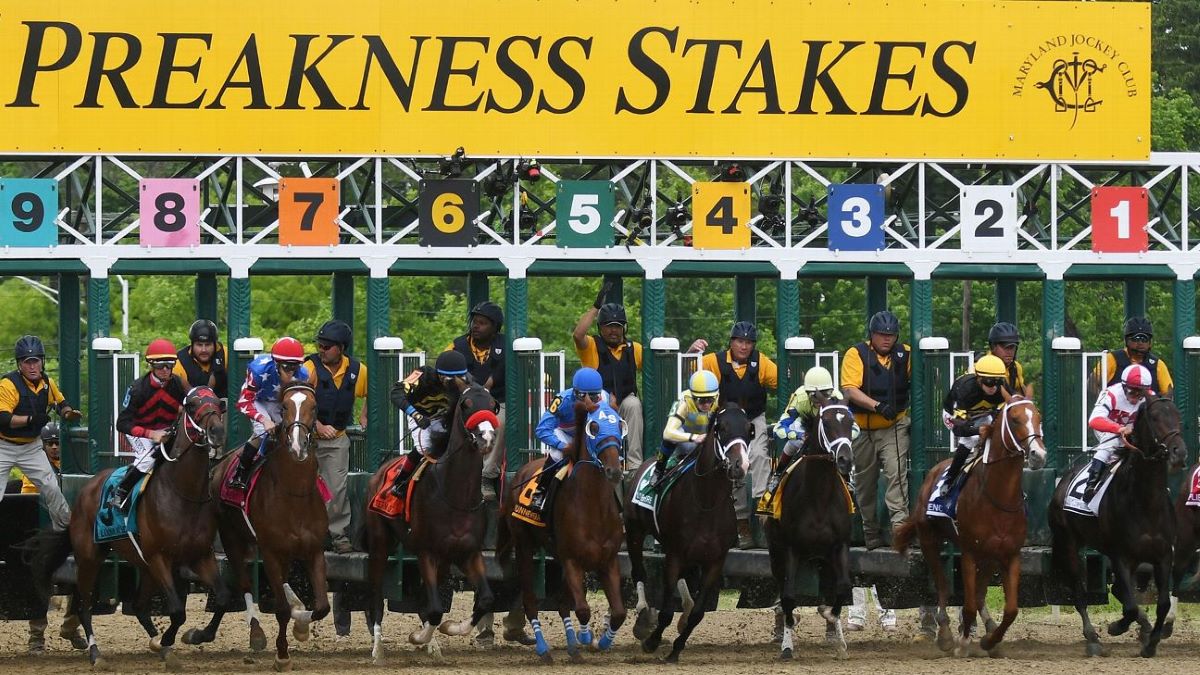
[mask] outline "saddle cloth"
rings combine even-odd
[[[542,475],[550,467],[544,467],[528,479],[523,486],[517,497],[517,502],[514,506],[511,517],[537,527],[546,527],[547,523],[542,513],[554,508],[548,499],[540,511],[532,507],[532,502]],[[561,482],[569,473],[574,465],[564,461],[555,471],[555,478]]]
[[[942,472],[935,483],[926,508],[926,517],[940,517],[956,519],[957,502],[967,477],[980,462],[985,460],[988,455],[989,444],[984,449],[982,453],[974,454],[969,458],[947,497],[943,499],[939,497],[941,489],[946,480],[949,466]]]
[[[265,456],[260,456],[251,469],[250,477],[247,483],[247,487],[244,491],[231,487],[229,483],[237,464],[236,459],[228,464],[220,487],[220,498],[223,503],[238,508],[247,513],[250,497],[256,487],[267,460]],[[322,477],[318,474],[316,478],[316,487],[323,502],[327,504],[332,498],[332,494]]]
[[[668,461],[666,472],[663,482],[658,490],[652,489],[657,480],[657,474],[652,470],[648,470],[641,475],[631,500],[632,504],[655,512],[662,499],[677,482],[679,478],[692,468],[695,464],[695,458],[689,458],[681,460],[673,456]]]
[[[386,467],[384,479],[376,493],[372,498],[368,508],[372,511],[390,519],[403,518],[405,522],[410,522],[411,514],[411,502],[415,487],[425,471],[426,466],[433,463],[429,458],[423,459],[406,484],[404,497],[399,497],[391,493],[391,488],[397,476],[402,471],[403,457],[397,457]]]
[[[1191,475],[1187,483],[1189,487],[1188,496],[1185,503],[1190,507],[1200,507],[1200,466]]]
[[[1063,506],[1064,510],[1075,514],[1093,517],[1097,517],[1099,507],[1114,475],[1121,465],[1122,459],[1108,466],[1106,473],[1090,502],[1084,502],[1083,495],[1085,491],[1088,472],[1086,463],[1071,478]]]
[[[128,472],[128,465],[114,470],[102,486],[99,506],[94,523],[94,543],[104,543],[138,534],[137,509],[140,498],[151,472],[142,477],[130,492],[127,514],[107,505],[112,494]]]
[[[783,495],[788,481],[792,473],[805,457],[801,456],[786,468],[779,484],[773,492],[764,493],[756,507],[756,514],[768,516],[776,520],[780,520],[782,513]],[[847,482],[839,472],[838,476],[842,486],[849,514],[853,515],[856,511],[854,500]]]

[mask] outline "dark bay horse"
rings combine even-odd
[[[369,621],[373,637],[372,658],[378,664],[383,660],[382,625],[384,612],[383,581],[388,557],[400,540],[407,551],[415,553],[427,596],[426,604],[420,615],[422,626],[408,637],[411,643],[421,645],[431,643],[436,628],[446,635],[465,635],[492,611],[493,595],[487,581],[482,553],[485,521],[482,509],[481,476],[484,456],[490,451],[499,427],[495,401],[486,388],[472,382],[452,402],[449,440],[444,454],[427,467],[421,479],[413,487],[410,522],[400,518],[390,519],[369,509],[369,504],[386,480],[388,470],[399,458],[380,467],[368,482],[365,530],[369,560],[369,584],[372,591]],[[445,611],[439,593],[439,584],[447,576],[451,564],[458,566],[476,591],[472,619],[462,622],[441,621]]]
[[[1200,467],[1200,464],[1193,464],[1186,470],[1174,503],[1176,523],[1176,536],[1173,563],[1173,586],[1172,605],[1164,622],[1163,639],[1168,638],[1172,634],[1178,595],[1185,585],[1194,585],[1200,578],[1200,570],[1187,579],[1187,574],[1197,559],[1200,548],[1200,507],[1192,506],[1188,504],[1192,478]]]
[[[893,545],[901,553],[906,552],[915,536],[919,540],[924,560],[934,579],[938,595],[938,646],[945,651],[955,649],[956,655],[969,656],[970,633],[978,613],[984,618],[986,632],[979,646],[989,653],[999,644],[1018,613],[1018,594],[1020,574],[1020,552],[1027,534],[1027,519],[1021,481],[1025,462],[1034,470],[1044,466],[1046,459],[1040,413],[1031,400],[1005,392],[1006,401],[990,424],[980,428],[983,441],[982,458],[965,477],[958,496],[956,519],[927,517],[927,508],[931,494],[950,460],[943,461],[929,470],[910,515],[899,528]],[[960,632],[956,648],[946,610],[950,591],[940,556],[941,546],[946,541],[954,542],[960,548],[964,599]],[[1000,573],[1005,597],[1004,615],[998,627],[992,620],[984,602],[988,581],[997,569]]]
[[[831,582],[832,591],[819,611],[827,623],[827,638],[835,647],[839,658],[846,658],[846,647],[840,620],[841,608],[850,601],[849,547],[851,535],[851,518],[846,485],[843,479],[849,472],[852,460],[851,445],[854,423],[853,415],[845,404],[816,392],[813,401],[818,407],[818,413],[804,420],[806,436],[797,464],[782,487],[780,519],[767,518],[766,529],[772,573],[779,588],[784,624],[780,655],[784,660],[792,658],[794,627],[795,585],[799,562],[816,559],[821,565],[822,578]]]
[[[1113,574],[1112,594],[1123,604],[1122,617],[1108,625],[1108,633],[1113,636],[1122,635],[1135,620],[1141,629],[1142,657],[1153,657],[1163,633],[1164,623],[1171,606],[1170,581],[1176,530],[1175,514],[1167,490],[1167,472],[1182,467],[1187,451],[1181,432],[1181,414],[1171,399],[1149,394],[1136,417],[1124,459],[1113,475],[1096,517],[1076,515],[1063,509],[1067,489],[1075,472],[1068,473],[1054,492],[1048,514],[1053,537],[1053,557],[1057,571],[1073,590],[1076,608],[1082,619],[1086,655],[1093,656],[1101,653],[1098,633],[1090,622],[1084,591],[1084,578],[1078,554],[1081,545],[1093,548],[1109,558]],[[1154,627],[1136,603],[1133,572],[1140,563],[1151,563],[1158,595]]]
[[[653,467],[653,462],[645,462],[633,478],[625,499],[625,538],[638,594],[637,623],[649,625],[650,613],[645,601],[643,549],[645,536],[652,533],[662,545],[665,557],[662,595],[659,602],[657,628],[643,640],[643,650],[652,654],[661,643],[663,633],[673,616],[673,594],[677,583],[683,606],[678,628],[679,634],[666,661],[677,662],[688,638],[718,594],[728,550],[736,543],[736,519],[732,494],[734,482],[743,479],[748,470],[748,443],[754,431],[744,411],[735,403],[729,403],[712,415],[704,441],[695,452],[695,467],[683,474],[664,496],[656,513],[631,503],[641,475]],[[702,581],[697,607],[688,589],[685,574],[694,567],[700,568]]]
[[[52,574],[73,550],[77,569],[76,590],[71,602],[88,639],[88,655],[94,669],[106,668],[92,626],[93,597],[98,573],[111,548],[143,574],[138,591],[137,618],[150,637],[150,650],[159,652],[168,670],[179,670],[182,666],[172,649],[178,629],[186,619],[185,606],[174,582],[183,566],[189,567],[220,599],[224,597],[213,548],[216,531],[216,504],[207,491],[209,452],[224,446],[225,439],[225,403],[206,385],[187,392],[172,432],[173,441],[138,499],[136,515],[138,527],[137,543],[128,538],[96,545],[93,530],[103,486],[113,470],[101,471],[84,486],[74,504],[69,529],[52,535],[58,540],[52,549],[46,549],[33,562],[41,580],[48,584]],[[149,602],[157,590],[163,595],[171,624],[160,637],[150,617]]]
[[[596,647],[607,652],[626,616],[621,595],[620,575],[617,557],[623,538],[620,508],[613,491],[623,474],[620,459],[623,424],[615,410],[605,403],[589,414],[582,403],[577,403],[574,441],[562,452],[572,467],[558,489],[548,527],[535,527],[511,516],[519,493],[544,465],[545,457],[523,465],[502,496],[498,526],[497,559],[504,564],[506,579],[512,578],[511,559],[515,553],[517,577],[521,587],[524,612],[533,629],[537,654],[548,664],[552,659],[537,616],[538,602],[534,588],[534,555],[539,547],[552,554],[561,566],[564,583],[559,612],[565,627],[568,652],[573,660],[579,660],[579,644],[591,645],[590,612],[584,586],[584,574],[596,572],[609,604],[610,613]],[[569,618],[572,607],[579,623],[578,637]]]
[[[256,544],[274,600],[274,608],[279,627],[276,643],[275,669],[282,671],[291,669],[286,632],[289,620],[295,620],[293,635],[299,641],[307,641],[311,622],[323,618],[329,611],[323,546],[328,526],[327,511],[317,487],[317,460],[311,449],[315,442],[316,401],[315,390],[308,384],[297,381],[285,386],[279,393],[283,419],[275,432],[273,446],[250,495],[247,517],[240,508],[221,503],[218,512],[219,533],[239,590],[245,598],[251,632],[251,648],[258,651],[266,647],[266,639],[255,610],[247,565]],[[314,593],[314,610],[308,611],[285,580],[293,561],[300,561],[305,567]],[[212,641],[228,606],[219,604],[210,622],[203,630],[191,630],[183,637],[186,644],[201,644]],[[232,453],[216,467],[209,484],[210,492],[217,501],[230,462],[238,462],[238,453]]]

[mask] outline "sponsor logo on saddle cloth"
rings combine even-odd
[[[659,478],[653,470],[645,471],[640,477],[631,501],[635,505],[655,512],[662,498],[676,483],[680,477],[695,465],[694,457],[681,458],[673,454],[668,460],[661,487],[657,490],[653,488]]]
[[[403,470],[404,457],[399,457],[394,459],[385,471],[384,478],[368,506],[369,510],[390,519],[402,518],[409,523],[411,516],[411,502],[415,487],[421,478],[427,466],[436,462],[427,457],[423,459],[407,482],[404,497],[399,497],[391,493],[391,488],[394,484],[398,474]]]
[[[1063,505],[1064,510],[1075,514],[1096,517],[1103,498],[1115,474],[1121,465],[1123,460],[1119,460],[1114,463],[1109,464],[1105,474],[1090,502],[1083,500],[1088,474],[1088,465],[1084,464],[1071,479]]]
[[[764,493],[756,506],[756,515],[765,515],[779,521],[782,514],[782,498],[788,481],[792,473],[806,457],[803,456],[792,462],[787,468],[774,492]],[[839,473],[838,475],[844,491],[849,514],[853,515],[856,511],[855,504],[847,482]]]
[[[536,494],[541,475],[546,469],[544,468],[527,480],[519,493],[511,515],[512,517],[537,527],[547,527],[541,512],[533,508],[532,503],[534,495]],[[573,466],[573,463],[563,463],[555,473],[555,478],[561,482],[568,476]],[[543,512],[550,509],[554,506],[548,501],[543,506]]]
[[[132,489],[128,498],[127,512],[123,513],[115,508],[108,506],[109,497],[126,475],[128,467],[126,466],[113,471],[103,485],[101,491],[99,508],[94,523],[94,543],[104,543],[128,537],[134,537],[138,535],[137,508],[141,497],[152,471],[141,478]]]
[[[927,505],[926,513],[927,517],[940,517],[956,519],[957,503],[962,488],[965,484],[967,477],[976,466],[987,457],[990,446],[990,441],[983,453],[971,457],[962,470],[955,484],[945,499],[939,497],[941,489],[947,478],[949,466],[941,473],[935,483]]]
[[[244,491],[231,487],[230,482],[237,465],[237,460],[231,462],[227,465],[224,478],[221,485],[220,498],[224,503],[237,508],[247,513],[250,497],[254,490],[267,460],[266,456],[260,454],[258,459],[251,469],[247,487]],[[329,503],[332,498],[332,493],[320,475],[316,476],[316,487],[323,503]]]
[[[1200,507],[1200,466],[1196,471],[1192,473],[1188,482],[1189,488],[1189,492],[1185,504],[1190,507]]]

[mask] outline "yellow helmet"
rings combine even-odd
[[[1002,378],[1007,376],[1007,370],[1004,363],[999,357],[989,354],[975,361],[975,374],[979,377],[991,377]]]
[[[695,398],[716,397],[719,389],[719,383],[717,378],[712,372],[705,370],[698,370],[690,377],[689,384],[689,390]]]

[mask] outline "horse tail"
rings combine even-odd
[[[40,530],[20,545],[27,552],[35,589],[39,596],[48,602],[51,595],[53,574],[66,560],[72,549],[69,531],[64,529],[59,531]]]
[[[892,545],[893,549],[902,554],[907,552],[913,541],[916,535],[917,523],[914,517],[910,515],[893,531],[893,541]]]

